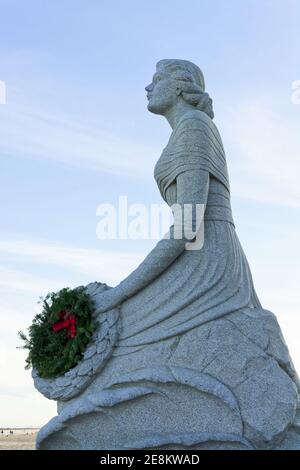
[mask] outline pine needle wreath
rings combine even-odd
[[[37,314],[34,319],[32,324],[28,329],[28,337],[21,331],[19,335],[24,344],[22,349],[28,349],[29,353],[26,359],[26,370],[34,366],[41,378],[54,378],[63,374],[75,366],[81,359],[86,348],[92,337],[95,327],[92,317],[92,302],[88,294],[81,288],[73,289],[65,288],[56,293],[49,293],[42,301],[43,308],[41,313]],[[61,312],[69,312],[76,321],[76,334],[68,335],[68,330],[53,331],[53,325],[57,324],[61,318]]]

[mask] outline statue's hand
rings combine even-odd
[[[93,299],[95,303],[95,312],[96,314],[105,312],[106,311],[116,307],[121,304],[122,300],[121,296],[119,294],[117,289],[115,288],[111,288],[103,292],[97,293],[93,296]]]

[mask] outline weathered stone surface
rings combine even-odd
[[[152,345],[131,355],[130,360],[125,356],[116,373],[110,374],[121,357],[113,358],[80,397],[59,406],[64,425],[76,415],[76,429],[77,439],[72,448],[88,448],[92,445],[103,448],[107,438],[115,443],[113,448],[129,448],[143,445],[149,448],[239,449],[248,448],[269,448],[296,445],[297,435],[290,428],[291,423],[297,426],[296,409],[298,399],[297,388],[291,377],[280,367],[274,357],[270,356],[253,341],[256,331],[261,332],[265,319],[264,311],[256,311],[257,320],[247,332],[242,332],[243,318],[247,323],[247,312],[240,312],[234,320],[240,322],[239,329],[231,319],[221,319],[192,330],[178,340]],[[167,402],[174,400],[177,404],[176,420],[183,421],[189,416],[187,409],[195,401],[209,401],[199,412],[199,418],[191,429],[198,436],[195,442],[188,444],[187,432],[171,433],[160,433],[153,428],[152,438],[134,439],[131,444],[119,433],[116,441],[114,424],[112,428],[106,418],[105,408],[109,407],[109,415],[114,422],[122,419],[127,411],[136,421],[128,420],[121,425],[125,434],[129,436],[135,428],[139,436],[143,436],[144,422],[148,424],[146,410],[150,405],[149,394],[156,396],[158,414],[155,418],[159,423],[172,413]],[[106,439],[97,427],[97,438],[79,439],[80,431],[84,434],[89,422],[84,416],[87,412],[82,403],[88,403],[88,409],[94,413],[93,426],[106,426]],[[61,446],[56,437],[40,443],[42,448],[51,448],[56,445]],[[226,418],[220,420],[220,409],[224,410]],[[62,427],[59,436],[65,435]],[[161,361],[167,365],[162,367]],[[208,440],[203,442],[205,435]]]
[[[97,350],[96,345],[93,345],[88,348],[87,349],[84,354],[84,358],[87,359],[88,359],[94,355],[95,353],[96,355]]]
[[[175,203],[182,208],[188,203],[196,211],[198,204],[205,205],[204,220],[199,221],[193,215],[191,226],[198,228],[195,240],[203,244],[191,247],[191,228],[186,225],[178,227],[187,230],[182,238],[174,238],[174,226],[170,227],[169,236],[159,242],[137,269],[113,289],[97,281],[85,287],[94,301],[98,327],[82,361],[62,378],[44,381],[33,372],[36,387],[49,398],[58,399],[58,415],[42,428],[37,438],[37,448],[44,449],[127,449],[138,448],[171,449],[300,449],[299,396],[299,380],[275,316],[262,308],[254,288],[250,269],[236,233],[231,210],[229,181],[225,155],[221,137],[213,121],[212,101],[205,91],[203,74],[198,67],[187,61],[165,60],[158,63],[154,82],[146,87],[151,112],[164,115],[174,131],[155,166],[154,174],[161,196],[170,207]]]

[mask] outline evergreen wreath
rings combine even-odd
[[[28,349],[29,353],[26,359],[26,369],[35,368],[41,378],[54,378],[64,374],[76,365],[81,359],[86,348],[92,337],[95,330],[95,325],[92,317],[93,305],[89,295],[85,291],[83,287],[75,289],[65,288],[56,293],[49,293],[45,298],[41,300],[43,306],[42,311],[34,317],[32,324],[28,329],[28,337],[21,330],[19,333],[20,339],[24,342],[23,349]]]

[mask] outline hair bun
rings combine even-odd
[[[202,92],[200,96],[200,99],[196,107],[200,110],[204,112],[212,119],[214,118],[213,103],[213,102],[211,98],[207,92]]]

